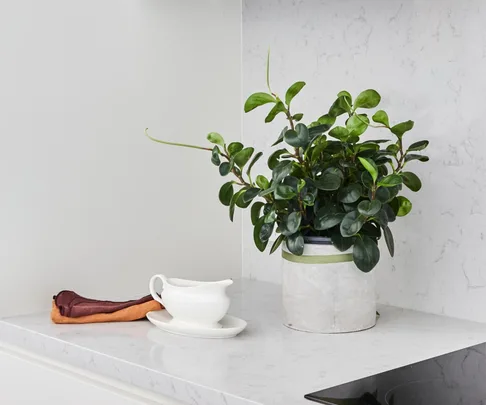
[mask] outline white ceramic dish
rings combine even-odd
[[[229,338],[234,337],[244,330],[247,325],[247,322],[239,318],[228,315],[225,315],[220,321],[221,327],[217,328],[208,328],[195,325],[186,324],[179,322],[173,322],[172,316],[165,310],[161,310],[159,311],[152,311],[147,314],[147,317],[152,324],[164,331],[174,334],[192,337],[203,338]]]
[[[149,283],[149,287],[152,297],[162,305],[176,321],[198,326],[200,328],[218,328],[222,326],[218,322],[224,317],[230,306],[230,300],[226,293],[226,288],[234,282],[230,279],[213,282],[204,282],[172,278],[168,278],[161,274],[153,276]],[[155,283],[157,279],[160,279],[163,288],[160,297],[155,288]]]

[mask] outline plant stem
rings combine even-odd
[[[239,185],[246,186],[251,186],[251,184],[247,182],[243,179],[242,174],[239,174],[237,173],[235,168],[233,167],[231,171],[238,179],[242,184]],[[221,157],[222,156],[228,160],[229,163],[230,161],[230,157],[225,153],[221,153]]]
[[[164,144],[169,145],[181,147],[184,147],[197,149],[209,151],[213,151],[212,150],[211,148],[203,147],[195,145],[186,144],[173,142],[163,141],[156,138],[151,137],[148,133],[148,128],[146,128],[144,132],[147,137],[153,141]]]
[[[270,85],[269,75],[270,65],[270,47],[268,50],[267,56],[266,73],[266,80],[268,89],[270,93],[272,93]]]
[[[290,108],[289,108],[285,110],[285,113],[290,125],[291,129],[294,130],[295,130],[295,126],[294,123],[290,110]]]
[[[405,156],[403,149],[403,144],[401,139],[399,137],[398,140],[400,157],[398,161],[397,159],[397,167],[396,171],[398,172],[399,171],[403,168],[404,164],[404,160]]]
[[[354,113],[352,115],[356,116],[361,122],[373,128],[387,128],[388,130],[388,127],[384,125],[376,125],[368,123],[361,118],[356,112],[352,112]]]
[[[294,121],[292,115],[290,111],[290,107],[289,107],[285,110],[285,114],[289,122],[289,124],[292,130],[295,130],[295,126]],[[294,149],[295,153],[294,157],[295,156],[300,164],[305,166],[304,162],[301,156],[300,157],[300,152],[298,147],[295,147]]]

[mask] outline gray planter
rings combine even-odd
[[[323,238],[318,238],[313,240],[306,239],[303,256],[294,256],[289,252],[284,243],[282,249],[283,293],[284,324],[290,328],[306,332],[323,333],[341,333],[361,331],[373,327],[376,322],[376,307],[374,273],[362,273],[352,261],[352,248],[344,253],[339,251],[327,240]]]

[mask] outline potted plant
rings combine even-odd
[[[220,134],[213,132],[206,137],[213,147],[198,146],[169,142],[149,137],[153,140],[164,144],[195,148],[210,152],[212,163],[218,167],[221,176],[232,176],[231,180],[224,183],[219,192],[219,201],[228,207],[231,222],[236,208],[250,207],[255,246],[263,253],[273,235],[277,235],[270,248],[272,254],[282,245],[283,267],[283,299],[285,326],[310,332],[331,333],[358,331],[374,326],[376,319],[374,280],[371,271],[381,258],[377,240],[384,237],[390,255],[394,256],[394,240],[389,226],[396,218],[407,215],[412,210],[412,203],[401,193],[403,185],[414,192],[421,190],[421,182],[417,175],[407,169],[412,161],[427,162],[429,157],[417,153],[429,146],[426,139],[406,145],[404,141],[414,124],[412,120],[391,125],[387,112],[382,110],[366,113],[379,105],[381,98],[378,92],[372,89],[364,90],[355,99],[348,91],[341,91],[327,112],[317,119],[303,124],[304,114],[292,110],[294,97],[304,88],[305,82],[300,81],[293,84],[282,99],[270,89],[267,64],[267,92],[253,93],[245,102],[244,109],[246,113],[265,105],[272,107],[264,121],[270,122],[280,115],[285,118],[286,124],[273,144],[276,150],[267,158],[271,176],[252,175],[252,167],[264,154],[238,142],[227,143]],[[381,130],[391,134],[391,138],[365,139],[363,135],[369,128]]]

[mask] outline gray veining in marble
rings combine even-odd
[[[243,96],[265,89],[265,60],[268,46],[272,51],[271,72],[272,89],[283,95],[289,85],[298,80],[305,80],[308,84],[293,101],[294,112],[305,112],[304,122],[309,122],[326,112],[339,90],[347,89],[354,95],[367,88],[376,88],[382,95],[382,107],[388,112],[392,123],[413,119],[416,127],[405,138],[406,143],[428,138],[432,142],[427,152],[431,159],[427,164],[410,164],[409,168],[421,177],[424,189],[418,194],[406,191],[414,206],[410,215],[392,224],[396,242],[396,257],[391,261],[384,246],[376,277],[379,302],[423,311],[486,322],[486,175],[486,141],[483,115],[486,90],[486,29],[486,2],[479,0],[431,0],[413,1],[391,0],[299,0],[243,0]],[[260,253],[253,247],[251,222],[243,220],[243,276],[274,282],[280,282],[280,257]],[[267,152],[285,124],[279,116],[270,125],[263,122],[268,109],[263,107],[243,116],[243,144]],[[268,173],[264,157],[252,171]],[[384,133],[370,130],[368,138],[381,138]]]
[[[382,316],[374,328],[363,332],[340,335],[322,335],[299,332],[284,327],[281,323],[281,295],[279,286],[259,281],[243,280],[228,289],[233,300],[230,313],[248,321],[248,328],[237,338],[226,340],[209,340],[188,338],[167,334],[158,330],[146,321],[127,323],[84,325],[52,325],[47,314],[0,319],[0,340],[35,352],[139,387],[157,392],[189,404],[206,405],[246,405],[307,404],[304,394],[486,341],[486,325],[390,307],[379,308]]]

